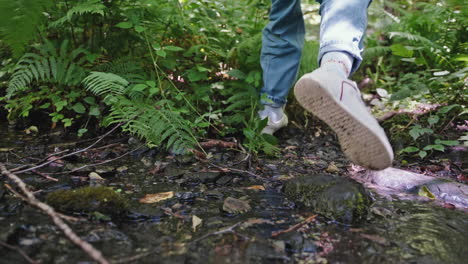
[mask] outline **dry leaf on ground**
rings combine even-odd
[[[174,192],[172,191],[168,191],[170,192],[164,192],[153,194],[147,194],[142,198],[138,201],[141,203],[156,203],[160,201],[172,198],[174,196]]]

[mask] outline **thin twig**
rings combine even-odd
[[[83,152],[91,148],[101,141],[107,136],[125,123],[121,122],[105,134],[92,144],[85,148],[62,156],[51,159],[50,160],[39,165],[35,166],[31,168],[18,171],[15,169],[10,171],[19,174],[29,171],[34,170],[35,170],[51,163],[58,160]]]
[[[48,180],[54,181],[57,182],[60,181],[56,178],[51,177],[44,173],[40,172],[36,170],[32,170],[32,172]]]
[[[227,233],[235,233],[234,229],[242,224],[242,221],[231,226],[214,232],[206,234],[199,238],[191,242],[192,243],[196,243],[210,236],[215,235],[219,235]]]
[[[210,162],[211,163],[207,163],[210,165],[225,171],[231,171],[235,172],[248,174],[255,177],[259,178],[263,178],[261,176],[251,172],[244,170],[236,169],[228,167],[224,167]]]
[[[303,226],[313,221],[317,216],[318,215],[313,215],[307,218],[303,221],[288,228],[284,230],[281,230],[273,232],[271,236],[273,238],[278,236],[282,234],[297,230],[298,229]]]
[[[112,263],[115,264],[121,264],[131,262],[133,262],[140,259],[159,252],[159,250],[154,250],[150,251],[138,254],[130,257],[122,258],[121,258],[117,260],[113,260]]]
[[[22,257],[30,263],[33,264],[38,264],[39,262],[32,259],[20,248],[15,246],[13,246],[2,241],[0,241],[0,245],[9,249],[17,251]]]
[[[139,147],[131,151],[125,153],[115,158],[110,159],[100,162],[91,164],[87,164],[74,169],[69,171],[58,172],[52,173],[44,173],[48,175],[61,174],[67,174],[75,172],[81,170],[85,168],[90,167],[101,165],[120,159],[142,148],[142,146]]]
[[[25,183],[16,175],[7,170],[3,163],[0,163],[0,168],[1,174],[7,177],[12,181],[19,187],[26,197],[29,204],[38,208],[47,214],[51,217],[53,221],[63,232],[68,239],[78,246],[94,260],[99,263],[104,264],[110,264],[110,262],[104,257],[100,251],[96,249],[90,244],[79,237],[62,219],[52,207],[38,200],[34,195],[27,187]]]

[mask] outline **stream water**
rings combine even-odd
[[[320,215],[297,229],[274,236],[274,232],[288,229],[316,213],[285,197],[283,190],[284,183],[299,175],[324,172],[332,160],[339,170],[334,173],[346,177],[346,161],[330,135],[301,142],[305,138],[301,135],[284,141],[281,159],[260,159],[249,167],[246,162],[238,163],[245,157],[240,152],[214,149],[212,162],[235,170],[224,169],[184,156],[166,156],[150,150],[137,152],[125,158],[105,165],[89,167],[74,173],[59,173],[67,168],[78,167],[88,159],[109,159],[128,148],[127,144],[115,144],[110,148],[65,160],[63,164],[48,167],[42,172],[54,172],[58,182],[50,181],[35,174],[19,175],[35,191],[38,198],[44,201],[47,194],[57,190],[73,189],[91,185],[109,186],[129,200],[128,210],[119,215],[90,212],[65,212],[74,216],[85,216],[88,220],[69,224],[80,237],[92,244],[114,263],[382,263],[465,263],[468,258],[468,216],[466,212],[441,207],[430,201],[399,200],[396,196],[389,200],[372,191],[373,202],[364,221],[350,225],[343,224]],[[20,248],[32,258],[43,263],[91,263],[83,252],[68,241],[48,217],[22,202],[5,188],[3,180],[0,190],[0,240]],[[19,157],[45,157],[53,151],[91,144],[62,145],[50,137],[28,136],[20,131],[8,131],[4,125],[0,132],[0,162],[6,162],[10,168],[26,160]],[[0,263],[27,263],[17,251],[0,247]],[[156,203],[141,203],[140,199],[146,195],[173,191],[173,197]],[[226,208],[225,203],[228,196],[237,199],[248,205],[247,209]],[[96,172],[105,179],[95,182],[88,178],[89,172]]]

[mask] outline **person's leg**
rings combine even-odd
[[[354,163],[372,169],[383,169],[391,166],[393,159],[393,151],[383,130],[375,119],[369,112],[362,100],[357,84],[347,79],[358,67],[362,60],[361,56],[363,37],[367,22],[367,10],[370,0],[322,0],[320,12],[322,16],[319,54],[320,68],[302,77],[297,83],[294,90],[297,101],[307,110],[328,124],[337,134],[343,151]]]
[[[289,91],[296,79],[303,47],[305,28],[300,4],[300,0],[273,0],[269,17],[270,21],[263,31],[261,58],[261,64],[263,71],[263,86],[261,90],[261,94],[262,98],[261,102],[266,108],[260,112],[260,118],[268,118],[271,129],[263,131],[266,133],[273,133],[278,129],[287,124],[287,120],[283,113],[282,107],[286,104]]]
[[[362,61],[363,41],[367,25],[367,9],[372,0],[321,0],[320,13],[321,17],[320,34],[320,48],[318,56],[319,65],[332,61],[344,61],[345,66],[351,66],[348,70],[349,76],[357,70]],[[327,56],[325,61],[323,58],[328,53],[332,53]],[[343,53],[342,55],[337,53]]]

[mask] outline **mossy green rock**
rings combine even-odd
[[[349,179],[335,175],[321,174],[309,175],[299,176],[286,183],[284,191],[290,199],[304,206],[309,207],[314,211],[325,216],[346,224],[355,223],[366,218],[371,201],[367,191],[359,184]]]
[[[115,192],[112,188],[99,186],[101,187],[87,187],[70,190],[61,190],[50,193],[47,195],[46,200],[48,204],[61,211],[70,212],[91,212],[98,211],[103,214],[118,215],[126,211],[128,207],[128,201],[120,194]]]

